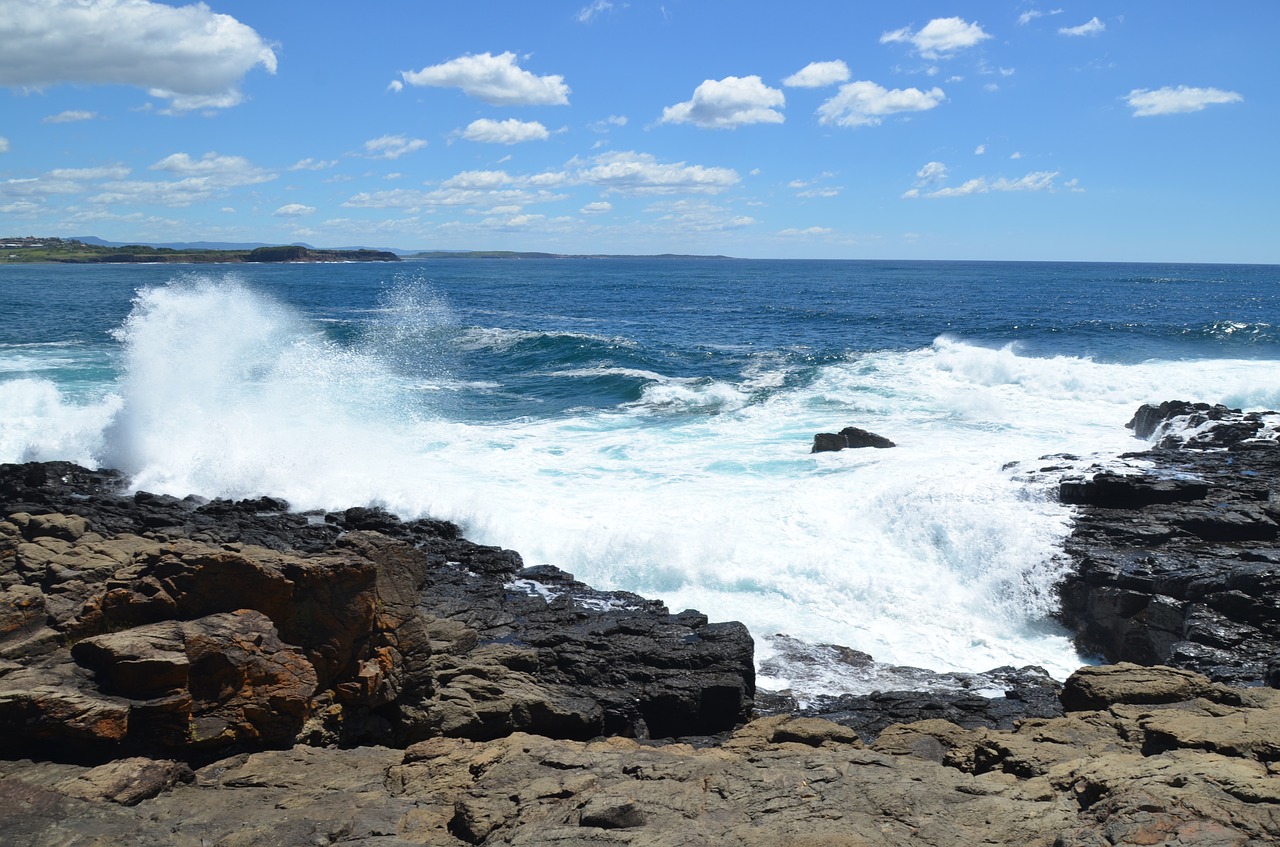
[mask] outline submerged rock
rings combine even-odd
[[[896,447],[895,443],[887,438],[860,428],[850,426],[843,429],[838,433],[820,433],[815,435],[811,453],[838,451],[849,448],[862,448],[869,447],[882,449]]]

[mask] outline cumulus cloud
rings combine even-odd
[[[925,164],[916,174],[917,180],[917,185],[926,185],[943,181],[947,178],[947,169],[944,163],[932,161]]]
[[[606,201],[598,201],[585,204],[580,210],[580,213],[586,215],[595,215],[604,214],[610,212],[613,208],[612,204]]]
[[[974,155],[984,155],[986,152],[986,144],[979,144],[974,151]]]
[[[317,210],[313,207],[297,203],[291,203],[280,207],[272,213],[275,216],[282,217],[295,218],[313,213]]]
[[[611,192],[634,195],[692,193],[713,194],[721,192],[740,181],[740,177],[734,169],[687,164],[683,162],[667,163],[659,162],[653,155],[633,152],[618,152],[599,155],[579,171],[578,176],[581,180]]]
[[[389,160],[395,160],[406,154],[414,152],[427,146],[428,142],[421,139],[411,139],[403,135],[385,135],[378,138],[364,142],[365,155],[371,158]]]
[[[991,37],[979,24],[967,22],[958,17],[933,19],[921,29],[913,33],[910,26],[882,34],[880,43],[910,43],[921,57],[928,59],[946,58],[961,50],[974,46]]]
[[[0,17],[0,86],[37,90],[62,83],[119,84],[145,88],[151,96],[170,100],[170,112],[231,107],[243,101],[239,86],[245,74],[260,65],[270,73],[276,72],[277,60],[273,49],[254,30],[230,16],[215,13],[202,3],[177,8],[147,0],[30,0],[10,5]]]
[[[108,169],[109,175],[120,178],[102,184],[100,193],[89,198],[89,202],[99,204],[146,203],[182,207],[226,193],[235,188],[258,184],[277,179],[276,174],[254,165],[243,157],[221,155],[211,152],[197,159],[185,153],[175,153],[150,166],[150,170],[172,174],[174,179],[151,181],[122,179],[129,171],[123,168]],[[95,178],[99,169],[81,169],[67,173],[94,172]]]
[[[1202,111],[1209,105],[1240,102],[1244,99],[1240,93],[1213,88],[1180,86],[1174,87],[1164,87],[1156,90],[1136,89],[1127,94],[1126,101],[1134,110],[1134,117],[1151,116]]]
[[[835,61],[813,62],[783,80],[783,86],[809,88],[823,87],[847,81],[852,76],[846,63],[840,59]]]
[[[730,209],[714,204],[702,199],[685,199],[674,201],[664,201],[656,203],[645,211],[659,215],[657,220],[673,226],[682,233],[697,232],[723,232],[753,225],[758,221],[750,216],[734,214]]]
[[[276,177],[272,174],[253,165],[244,157],[220,155],[210,151],[197,160],[185,153],[175,153],[150,166],[151,170],[165,171],[184,177],[195,177],[216,179],[222,185],[247,185],[268,181]]]
[[[444,181],[441,185],[446,188],[467,189],[493,189],[512,182],[512,178],[505,171],[464,171]]]
[[[501,121],[486,119],[479,119],[469,124],[461,134],[463,138],[477,142],[511,145],[531,141],[546,140],[551,135],[544,125],[538,122],[523,122],[513,118]]]
[[[42,120],[43,123],[56,124],[91,120],[97,117],[96,113],[90,111],[76,110],[67,110],[56,115],[48,116]]]
[[[1067,36],[1093,36],[1105,31],[1106,25],[1096,16],[1089,21],[1083,24],[1073,27],[1063,27],[1058,30],[1059,34]]]
[[[496,56],[487,53],[467,55],[417,71],[401,71],[402,80],[409,85],[454,88],[492,105],[506,106],[517,105],[567,105],[570,90],[560,75],[539,76],[518,67],[515,53],[506,52]]]
[[[857,81],[840,86],[837,94],[822,104],[817,110],[822,124],[834,124],[840,126],[877,126],[884,117],[901,112],[925,111],[935,107],[945,100],[945,93],[939,88],[935,87],[926,92],[915,88],[888,90],[872,81]]]
[[[729,129],[748,124],[763,123],[782,123],[785,117],[773,107],[784,107],[786,97],[780,90],[767,87],[758,75],[743,77],[730,76],[718,81],[706,80],[695,89],[691,100],[665,108],[661,119],[661,123],[691,123],[702,128]]]

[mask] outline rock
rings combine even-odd
[[[1280,546],[1280,511],[1275,507],[1280,500],[1280,415],[1175,402],[1141,408],[1133,421],[1136,432],[1159,433],[1160,447],[1121,458],[1124,468],[1101,467],[1061,480],[1060,499],[1079,508],[1065,550],[1076,566],[1059,587],[1062,620],[1075,631],[1081,649],[1111,661],[1175,665],[1202,673],[1214,680],[1257,684],[1266,681],[1268,668],[1280,652]],[[1235,438],[1246,429],[1248,438]]]
[[[1212,683],[1203,675],[1180,669],[1164,667],[1145,667],[1129,663],[1121,663],[1114,665],[1082,668],[1072,675],[1064,686],[1061,697],[1066,711],[1077,711],[1105,709],[1117,704],[1160,704],[1182,702],[1204,696],[1212,690]]]
[[[830,739],[820,722],[778,716],[746,724],[718,745],[654,744],[620,737],[575,742],[519,733],[485,742],[439,737],[400,751],[377,747],[326,749],[302,747],[237,755],[199,768],[194,783],[180,782],[130,808],[110,802],[87,803],[62,793],[90,780],[87,766],[0,761],[0,832],[22,844],[117,843],[140,845],[367,843],[396,847],[409,844],[628,844],[641,847],[723,843],[748,847],[917,844],[933,847],[956,845],[1267,844],[1280,840],[1280,802],[1271,725],[1280,711],[1280,691],[1231,689],[1239,702],[1196,700],[1177,703],[1124,704],[1024,722],[1014,730],[965,729],[941,720],[894,726],[870,749]],[[789,724],[804,740],[779,732]]]
[[[811,453],[835,451],[848,448],[861,448],[865,447],[882,448],[891,448],[896,446],[894,442],[887,438],[865,430],[851,426],[845,428],[838,433],[820,433],[815,435]]]
[[[642,737],[708,736],[727,732],[750,715],[754,693],[753,643],[744,626],[711,622],[695,611],[671,614],[662,604],[623,592],[598,592],[552,566],[525,568],[517,553],[470,543],[450,523],[428,520],[404,521],[379,509],[359,508],[310,517],[290,514],[279,499],[265,497],[237,502],[122,492],[120,475],[49,462],[0,466],[0,553],[0,663],[0,726],[0,751],[99,760],[141,752],[206,760],[233,751],[308,742],[408,744],[439,734],[490,740],[519,731],[582,739],[613,732]]]
[[[57,785],[57,790],[65,795],[86,800],[106,800],[126,806],[134,806],[144,800],[152,798],[180,783],[192,783],[196,776],[186,763],[135,757],[115,761],[89,770]]]

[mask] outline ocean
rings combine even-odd
[[[280,496],[300,510],[375,504],[408,518],[427,515],[456,521],[473,540],[516,549],[528,564],[554,564],[598,588],[626,590],[749,625],[761,662],[771,658],[773,634],[864,650],[881,663],[966,672],[1033,663],[1062,678],[1085,661],[1051,617],[1072,510],[1056,502],[1057,467],[1080,467],[1146,446],[1123,427],[1141,403],[1188,399],[1254,409],[1280,408],[1280,266],[613,258],[513,260],[456,259],[378,264],[256,265],[0,266],[0,462],[60,459],[123,469],[141,491],[212,497]],[[883,688],[884,679],[772,669],[759,684],[816,694]],[[858,426],[893,439],[897,447],[810,454],[813,435]]]

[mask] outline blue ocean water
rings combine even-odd
[[[771,633],[852,646],[887,662],[966,672],[1030,662],[1064,675],[1081,661],[1049,619],[1070,515],[1035,470],[1040,455],[1070,452],[1085,462],[1140,447],[1123,426],[1138,404],[1182,397],[1251,408],[1280,407],[1280,269],[1274,266],[1034,263],[636,259],[406,261],[401,263],[256,266],[0,266],[0,461],[63,459],[122,467],[142,490],[211,496],[278,495],[303,509],[377,503],[406,516],[430,514],[460,522],[473,539],[518,549],[529,563],[553,563],[600,587],[628,589],[751,626],[765,658]],[[896,449],[809,455],[812,434],[849,425],[877,431],[899,443]],[[822,690],[857,690],[856,680],[806,682]]]

